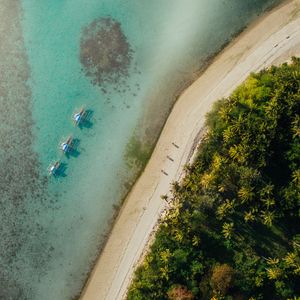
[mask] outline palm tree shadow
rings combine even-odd
[[[85,111],[83,117],[82,115],[82,120],[78,126],[80,129],[87,128],[89,129],[93,127],[92,116],[93,118],[94,111],[89,109]]]

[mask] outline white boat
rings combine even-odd
[[[65,154],[71,151],[72,149],[73,138],[70,136],[65,142],[61,143],[61,149]]]
[[[84,117],[86,112],[84,108],[81,108],[80,111],[74,114],[73,117],[74,120],[76,125],[79,125],[83,120],[84,122]]]
[[[61,165],[61,162],[59,161],[54,162],[56,163],[50,164],[50,166],[48,168],[49,175],[51,175],[56,176],[59,169]]]

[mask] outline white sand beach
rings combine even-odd
[[[181,96],[174,107],[166,123],[150,160],[145,169],[125,201],[104,248],[100,256],[81,296],[81,300],[115,300],[124,298],[136,265],[147,245],[152,231],[166,205],[160,196],[168,193],[172,182],[179,179],[182,173],[184,165],[189,161],[200,131],[203,127],[206,113],[211,109],[213,103],[220,98],[227,97],[252,72],[256,72],[273,64],[277,65],[288,60],[292,55],[300,56],[300,0],[291,0],[285,2],[260,18],[235,39],[213,60],[211,64],[196,82],[191,85]],[[168,156],[175,161],[170,160]]]

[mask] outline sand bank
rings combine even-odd
[[[129,283],[135,266],[147,244],[151,233],[161,213],[165,209],[166,205],[160,196],[169,192],[171,182],[180,178],[184,166],[191,158],[191,151],[204,124],[206,114],[211,108],[213,103],[220,98],[229,96],[232,91],[252,72],[256,72],[273,64],[279,64],[289,59],[292,55],[300,56],[300,0],[290,0],[264,15],[234,40],[214,59],[212,63],[196,82],[195,82],[180,96],[167,121],[150,160],[143,173],[134,186],[127,198],[121,210],[102,253],[81,296],[81,300],[115,300],[124,298]],[[167,158],[171,157],[174,161]]]

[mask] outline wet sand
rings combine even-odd
[[[205,72],[180,96],[167,121],[148,164],[127,198],[114,225],[108,240],[100,256],[81,296],[81,300],[110,300],[123,299],[133,274],[134,269],[141,256],[147,247],[153,229],[157,223],[161,214],[167,206],[160,196],[169,193],[171,181],[179,180],[182,175],[184,165],[192,159],[192,149],[194,149],[205,120],[205,115],[211,108],[213,103],[220,98],[229,96],[234,89],[246,79],[250,72],[256,72],[273,64],[277,65],[288,60],[292,55],[300,56],[300,0],[289,0],[261,17],[228,45],[212,62]]]

